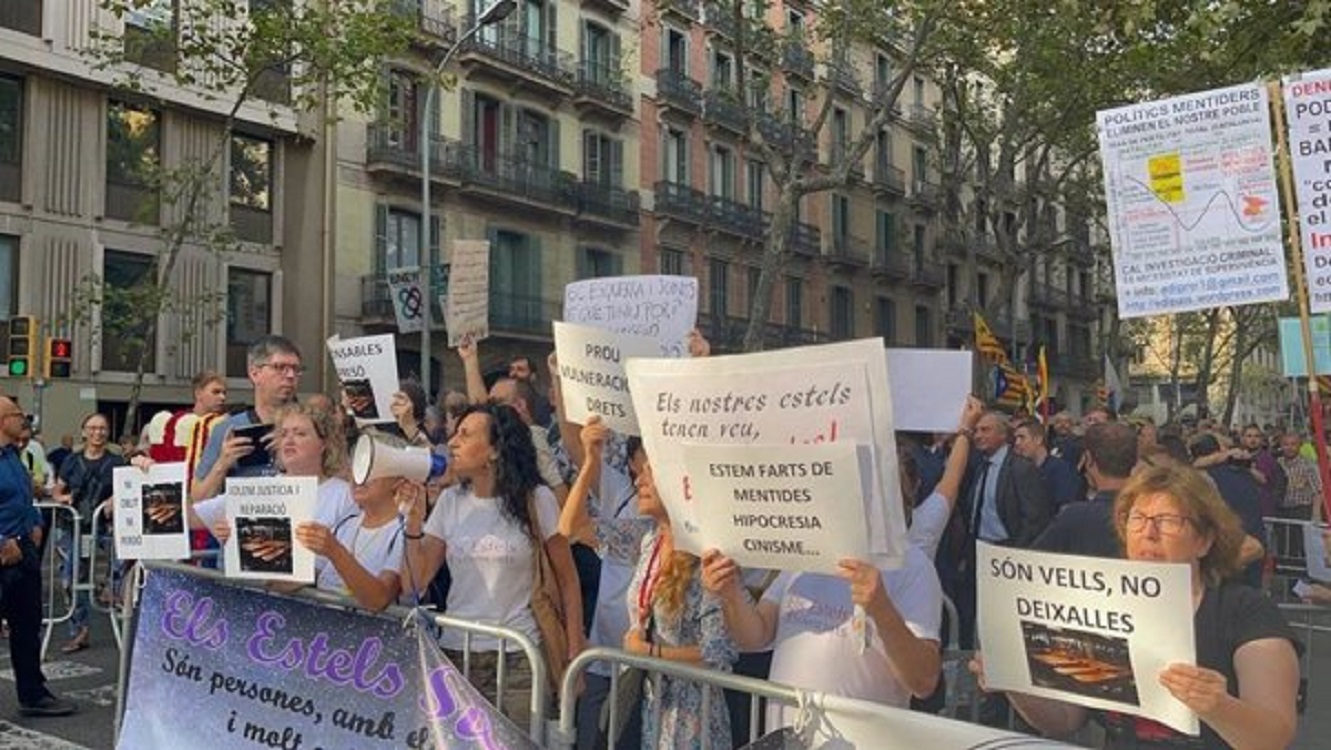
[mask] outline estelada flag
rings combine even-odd
[[[995,367],[995,401],[1002,405],[1012,407],[1023,406],[1026,402],[1026,397],[1029,385],[1027,376],[1019,371],[1009,363],[1003,362]]]
[[[1002,343],[993,332],[979,312],[973,312],[975,335],[975,347],[987,361],[1006,364],[1008,360],[1006,352]]]

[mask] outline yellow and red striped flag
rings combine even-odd
[[[989,362],[1004,364],[1008,362],[1007,354],[1001,341],[993,332],[979,312],[973,312],[976,350]]]

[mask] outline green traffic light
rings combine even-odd
[[[11,359],[8,364],[8,372],[11,377],[26,377],[28,374],[28,361],[25,359]]]

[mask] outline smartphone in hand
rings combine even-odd
[[[264,443],[264,439],[273,429],[272,425],[263,424],[237,428],[232,431],[233,436],[245,437],[249,440],[253,450],[238,460],[237,465],[242,467],[251,468],[263,467],[269,465],[272,460],[268,447]]]

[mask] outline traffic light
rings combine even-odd
[[[44,365],[46,378],[51,379],[72,377],[72,343],[71,339],[47,337],[46,342],[45,360]]]
[[[8,376],[15,378],[30,378],[34,376],[34,365],[37,352],[36,342],[37,338],[37,322],[34,316],[13,316],[9,322]]]

